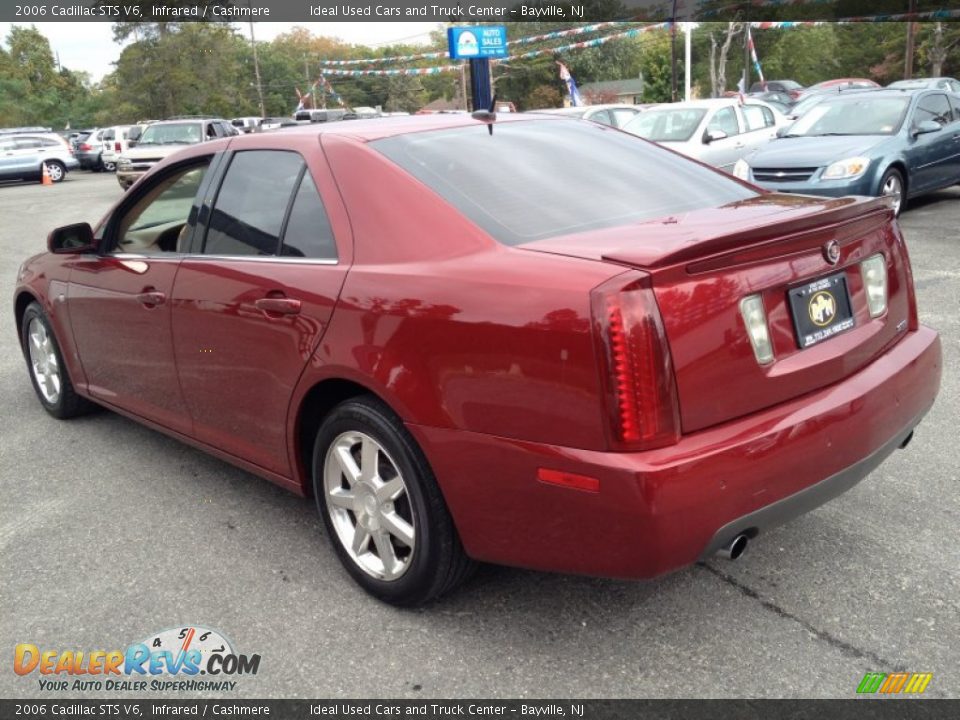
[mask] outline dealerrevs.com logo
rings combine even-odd
[[[40,690],[48,691],[233,691],[239,682],[233,678],[245,675],[254,675],[258,672],[261,658],[259,654],[246,655],[235,652],[230,642],[217,631],[197,626],[188,626],[165,630],[129,646],[124,650],[82,650],[42,648],[35,644],[21,643],[14,648],[14,672],[21,676],[36,675]]]

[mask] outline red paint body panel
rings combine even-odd
[[[445,429],[410,426],[421,445],[431,448],[431,459],[469,555],[481,560],[543,570],[629,578],[653,577],[696,561],[717,530],[731,521],[807,487],[854,464],[890,440],[930,407],[938,390],[942,360],[939,337],[924,327],[849,379],[818,392],[737,421],[684,437],[677,446],[637,454],[592,452]],[[535,480],[540,466],[600,478],[600,493],[588,493],[546,485]],[[495,457],[496,472],[489,471]]]
[[[145,175],[130,193],[182,158],[243,149],[288,149],[303,154],[327,211],[338,249],[337,264],[191,256],[118,258],[90,255],[38,255],[27,262],[18,279],[17,300],[35,296],[47,310],[78,392],[293,490],[306,495],[311,483],[299,437],[304,399],[324,380],[347,380],[379,396],[405,421],[432,465],[468,553],[479,559],[541,569],[626,577],[649,577],[696,560],[718,527],[849,467],[911,425],[932,403],[939,385],[940,349],[936,333],[918,325],[907,253],[895,221],[875,202],[763,195],[749,202],[517,247],[500,245],[445,201],[366,144],[394,134],[479,124],[468,116],[429,116],[340,123],[232,138],[184,150]],[[676,382],[682,434],[676,444],[644,452],[611,452],[610,392],[590,293],[617,277],[642,275],[659,307]],[[787,289],[842,268],[847,271],[857,327],[805,351],[797,351],[786,301]],[[777,362],[758,367],[739,316],[739,299],[753,291],[763,294]],[[868,318],[858,262],[883,251],[889,272],[889,308],[881,318]],[[558,486],[537,479],[541,468],[600,480],[598,493]],[[255,305],[263,299],[300,301],[300,313],[286,316]],[[841,261],[834,268],[823,259],[822,243],[835,239],[841,244]],[[166,304],[148,308],[137,296],[151,287],[168,295]],[[519,115],[500,122],[568,122]]]

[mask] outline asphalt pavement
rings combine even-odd
[[[118,650],[166,628],[194,625],[220,630],[240,653],[261,655],[259,673],[242,677],[227,697],[453,698],[738,697],[853,697],[864,672],[933,672],[927,697],[960,697],[960,289],[960,186],[915,203],[901,219],[914,267],[921,319],[941,332],[945,356],[942,393],[907,450],[896,453],[862,483],[835,501],[752,543],[736,563],[715,559],[651,582],[622,582],[485,567],[461,590],[429,608],[402,611],[365,596],[341,569],[311,502],[108,411],[63,423],[45,414],[34,395],[17,341],[11,303],[0,315],[0,383],[4,420],[0,425],[0,649],[0,697],[188,697],[191,693],[59,693],[39,690],[37,673],[20,678],[10,663],[17,642],[58,650]],[[18,266],[27,256],[44,248],[46,233],[56,225],[97,220],[122,193],[112,175],[75,172],[58,186],[0,184],[0,289],[10,299]]]

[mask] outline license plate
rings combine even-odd
[[[852,328],[854,323],[845,272],[841,272],[817,280],[801,287],[789,290],[788,294],[799,348],[804,349]]]

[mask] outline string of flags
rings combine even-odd
[[[747,27],[747,42],[750,55],[753,65],[759,80],[763,85],[764,89],[766,87],[762,69],[758,57],[755,45],[752,36],[751,28]]]
[[[632,29],[622,32],[558,47],[535,50],[520,54],[510,56],[499,61],[500,62],[528,59],[548,54],[555,54],[580,49],[596,47],[617,39],[637,37],[645,33],[656,30],[669,28],[672,23],[668,21]]]
[[[608,21],[572,28],[564,29],[508,41],[507,46],[522,45],[579,35],[594,32],[607,28],[635,24],[630,21]],[[415,54],[375,58],[340,60],[320,60],[320,66],[325,67],[339,67],[366,64],[372,65],[397,62],[407,62],[417,60],[447,58],[447,51],[434,51]]]
[[[843,24],[851,24],[871,22],[885,22],[909,20],[934,19],[947,19],[960,18],[960,9],[950,10],[941,9],[932,11],[916,13],[905,13],[852,17],[835,20],[811,21],[779,21],[751,22],[750,27],[757,29],[790,29],[796,27],[801,27]]]
[[[340,69],[322,68],[323,73],[336,76],[395,76],[418,75],[430,75],[448,72],[461,71],[462,64],[454,65],[436,66],[425,68],[383,69]]]

